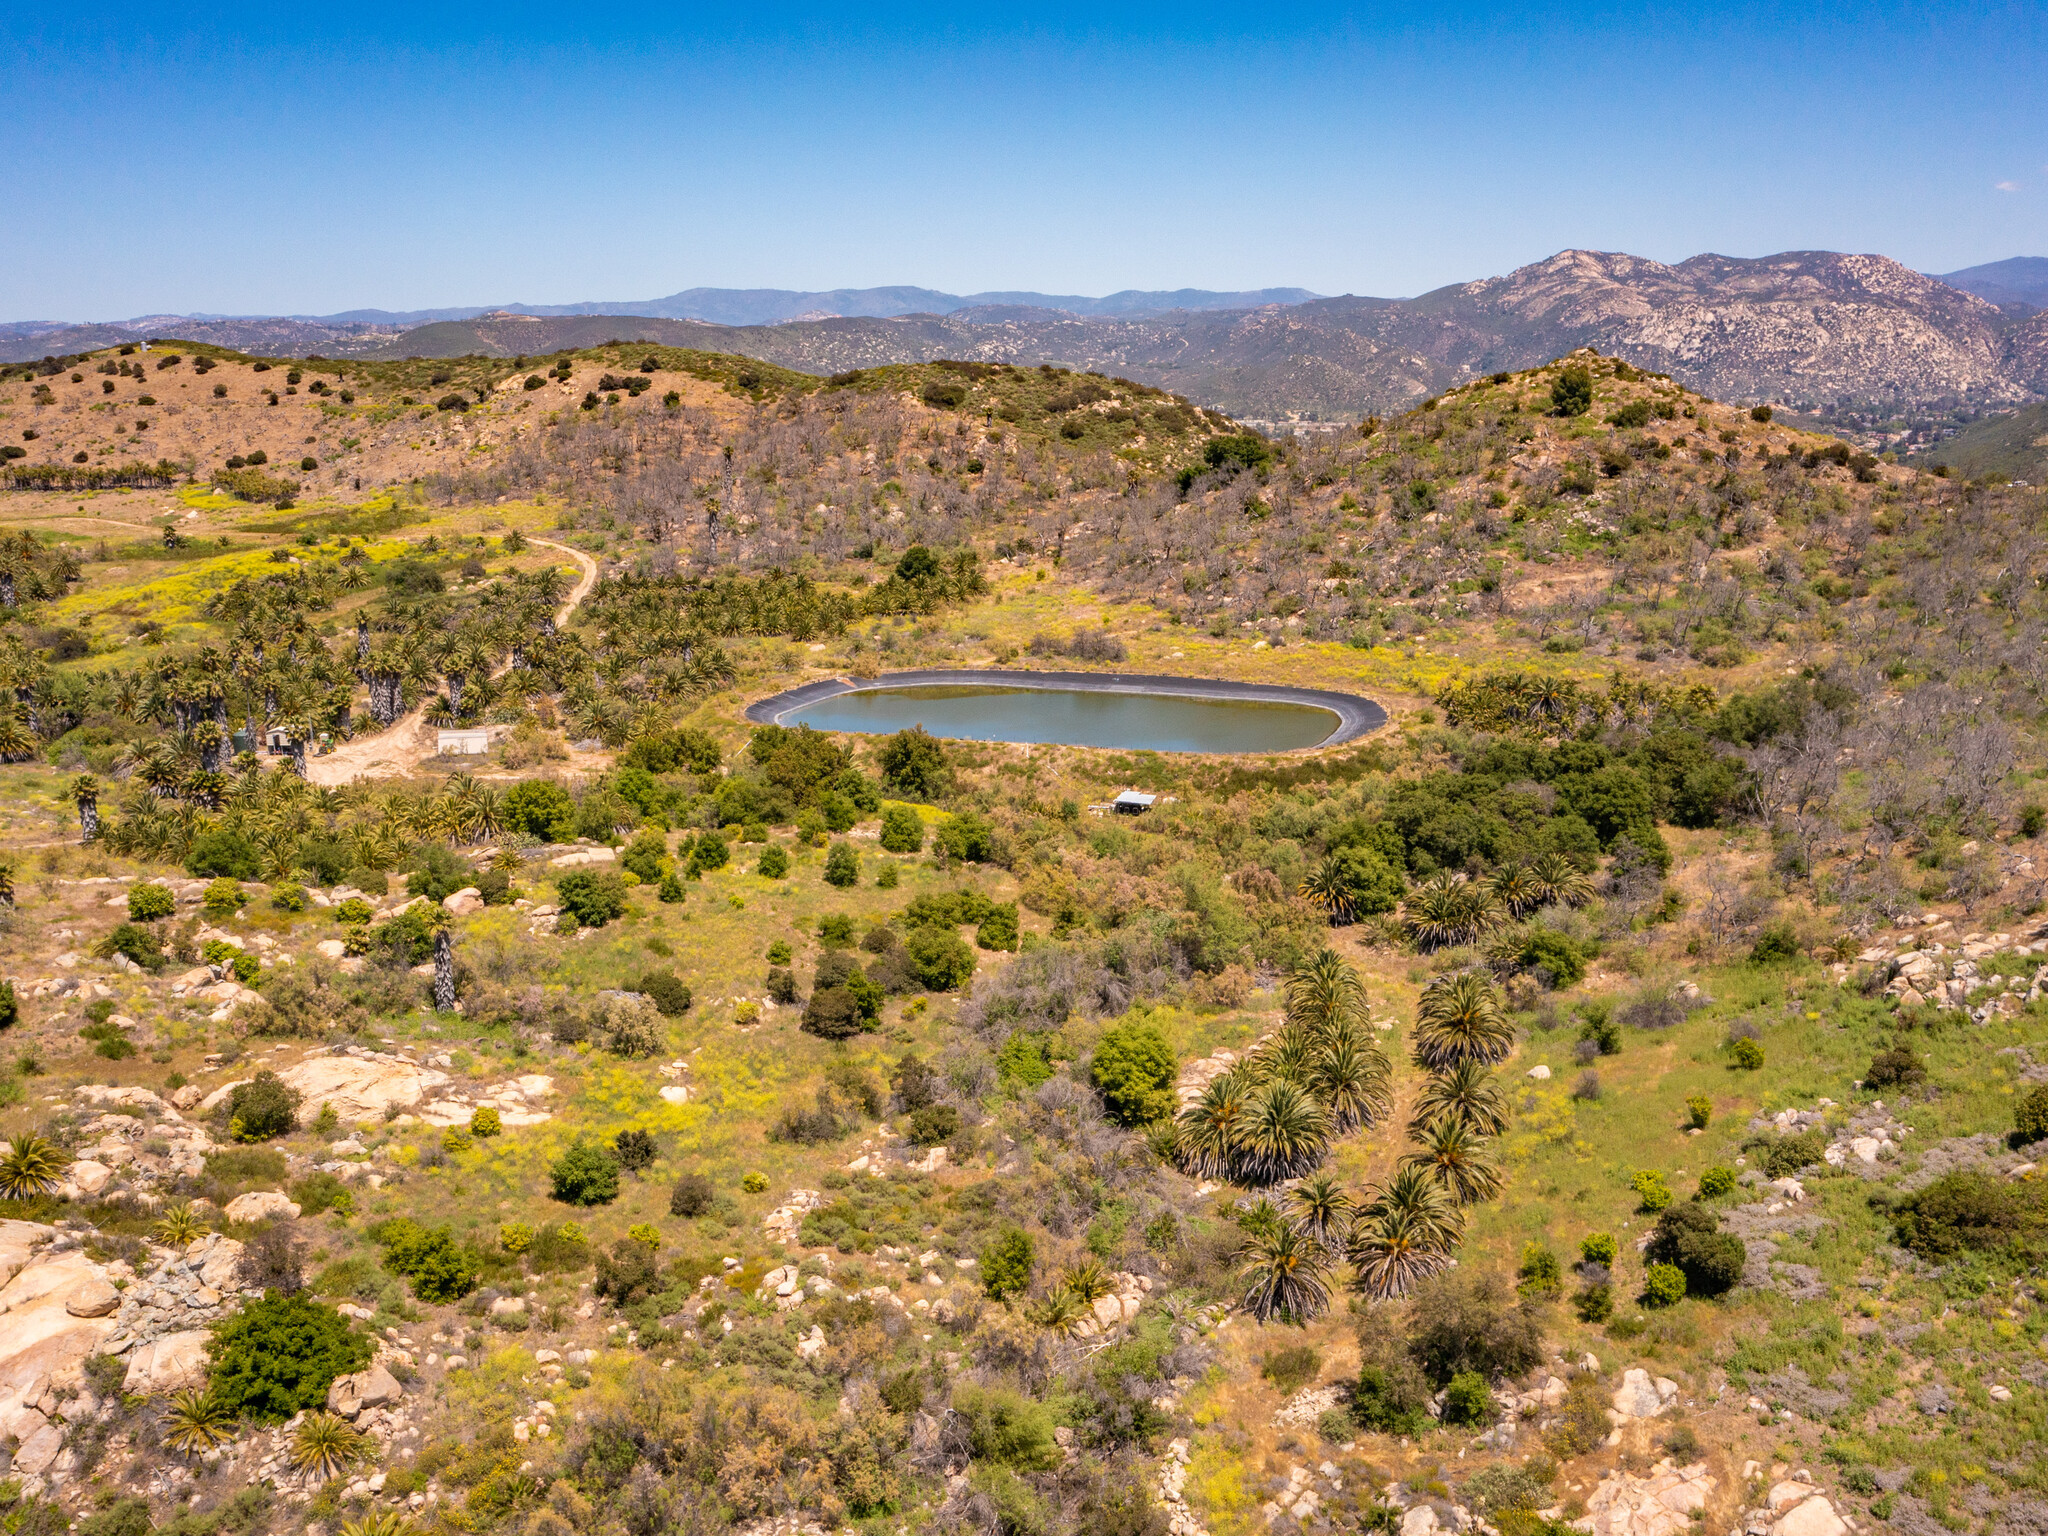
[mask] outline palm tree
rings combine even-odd
[[[81,828],[81,843],[90,844],[97,840],[100,834],[100,817],[98,803],[100,783],[92,774],[82,774],[73,779],[69,787],[69,793],[77,809]]]
[[[1461,1239],[1464,1228],[1464,1214],[1446,1195],[1441,1185],[1426,1168],[1402,1166],[1384,1184],[1370,1188],[1370,1199],[1363,1203],[1353,1225],[1364,1219],[1382,1220],[1396,1216],[1414,1224],[1419,1232],[1442,1249],[1450,1249]]]
[[[1427,985],[1419,1002],[1412,1049],[1418,1063],[1431,1072],[1445,1072],[1465,1060],[1490,1065],[1504,1059],[1514,1047],[1513,1027],[1506,1014],[1499,988],[1489,979],[1472,971],[1437,977]]]
[[[1218,1178],[1227,1176],[1248,1109],[1247,1083],[1237,1073],[1226,1073],[1214,1079],[1195,1102],[1177,1116],[1176,1162],[1193,1178]]]
[[[10,1151],[0,1159],[0,1197],[12,1200],[29,1200],[56,1187],[69,1160],[55,1143],[31,1132],[14,1142]]]
[[[1500,908],[1491,891],[1484,885],[1445,872],[1416,887],[1404,904],[1404,922],[1418,946],[1426,950],[1470,942],[1499,922]]]
[[[1306,1026],[1290,1022],[1261,1042],[1247,1057],[1240,1068],[1255,1083],[1262,1084],[1277,1080],[1305,1083],[1321,1053],[1321,1043]]]
[[[1594,890],[1591,878],[1562,854],[1553,852],[1540,855],[1531,866],[1531,878],[1540,905],[1582,906],[1593,897]]]
[[[1493,897],[1510,916],[1519,917],[1539,904],[1539,891],[1529,866],[1519,861],[1512,861],[1503,865],[1487,878],[1486,885]]]
[[[1498,1194],[1502,1181],[1500,1173],[1485,1155],[1486,1140],[1460,1119],[1447,1116],[1433,1123],[1418,1139],[1422,1149],[1405,1157],[1404,1165],[1421,1167],[1435,1177],[1455,1203],[1465,1206]]]
[[[1320,1034],[1328,1034],[1344,1021],[1364,1019],[1367,1009],[1367,996],[1357,969],[1327,946],[1291,972],[1284,987],[1288,1021],[1299,1022]]]
[[[1071,1336],[1084,1320],[1093,1315],[1087,1302],[1064,1285],[1057,1285],[1039,1301],[1025,1308],[1026,1319],[1039,1327],[1062,1337]]]
[[[183,1248],[206,1234],[207,1228],[199,1219],[189,1203],[179,1203],[166,1208],[153,1226],[152,1235],[160,1242],[168,1246]]]
[[[23,722],[19,710],[11,705],[0,709],[0,761],[15,762],[25,760],[35,752],[35,737]]]
[[[209,1393],[187,1389],[175,1394],[165,1412],[163,1438],[175,1453],[185,1456],[197,1455],[233,1439],[237,1416],[226,1404]]]
[[[338,1414],[317,1410],[302,1419],[293,1439],[288,1459],[295,1468],[326,1480],[338,1476],[365,1458],[370,1452],[369,1440]]]
[[[1346,1252],[1354,1270],[1354,1287],[1373,1300],[1395,1299],[1406,1294],[1414,1285],[1448,1267],[1451,1255],[1434,1241],[1415,1217],[1397,1211],[1353,1223]]]
[[[1068,1269],[1062,1273],[1059,1284],[1088,1304],[1114,1292],[1109,1276],[1098,1261],[1090,1259]]]
[[[1253,1095],[1248,1105],[1236,1161],[1236,1173],[1245,1183],[1274,1183],[1304,1175],[1320,1163],[1326,1152],[1330,1130],[1328,1113],[1307,1090],[1286,1079],[1275,1079]]]
[[[433,936],[433,992],[436,1013],[452,1013],[457,1003],[452,945],[452,924],[450,914],[437,903],[426,909]]]
[[[1328,1261],[1322,1244],[1308,1233],[1284,1224],[1250,1231],[1238,1252],[1240,1278],[1245,1284],[1243,1307],[1263,1322],[1277,1315],[1305,1322],[1321,1316],[1329,1307],[1330,1291],[1323,1277]]]
[[[1324,1041],[1309,1067],[1306,1082],[1329,1113],[1334,1134],[1343,1135],[1381,1119],[1391,1106],[1391,1065],[1381,1047],[1358,1023],[1347,1023]]]
[[[1458,1119],[1483,1136],[1498,1136],[1505,1130],[1509,1117],[1506,1099],[1483,1063],[1467,1060],[1458,1063],[1445,1072],[1432,1077],[1416,1102],[1416,1113],[1410,1124],[1410,1134],[1417,1137],[1438,1121],[1448,1118]]]
[[[1332,925],[1343,926],[1355,921],[1356,901],[1342,861],[1335,853],[1331,853],[1298,885],[1299,894],[1327,914]]]
[[[1355,1203],[1334,1178],[1327,1174],[1316,1174],[1299,1182],[1286,1197],[1295,1225],[1329,1252],[1341,1252],[1346,1231],[1355,1209]]]

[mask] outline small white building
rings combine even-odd
[[[437,751],[442,754],[459,755],[485,755],[489,749],[489,734],[487,728],[475,728],[439,729],[437,733]]]

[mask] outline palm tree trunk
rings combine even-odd
[[[79,800],[78,809],[83,843],[89,844],[97,840],[100,832],[100,817],[96,800],[87,798]]]
[[[452,949],[452,934],[450,928],[442,927],[436,931],[434,938],[434,978],[433,987],[436,1013],[448,1013],[454,1011],[456,1004],[456,995]]]

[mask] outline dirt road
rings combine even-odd
[[[315,785],[340,786],[359,780],[403,776],[436,752],[437,730],[426,723],[426,704],[422,704],[382,732],[349,740],[325,756],[308,755],[306,761],[307,779]],[[564,625],[595,585],[599,571],[593,558],[565,545],[537,538],[529,542],[566,553],[580,565],[581,576],[557,616],[557,626]],[[493,675],[502,675],[510,663],[498,667]]]

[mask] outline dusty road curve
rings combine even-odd
[[[326,756],[308,755],[306,765],[308,781],[319,786],[341,786],[357,780],[403,776],[436,751],[436,730],[426,724],[424,703],[381,732],[348,740]],[[565,553],[577,562],[582,574],[557,615],[557,624],[562,626],[594,587],[599,571],[593,557],[553,541],[535,538],[529,542]],[[500,665],[492,675],[501,675],[510,665]]]

